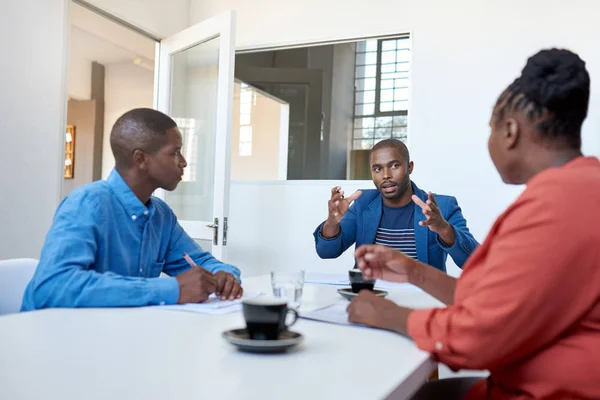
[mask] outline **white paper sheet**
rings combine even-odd
[[[375,288],[385,290],[394,290],[415,291],[423,291],[419,288],[409,283],[399,283],[380,280],[377,280],[376,285],[375,283]]]
[[[342,285],[349,286],[349,279],[347,274],[324,273],[318,272],[312,272],[308,271],[310,272],[306,272],[305,279],[305,283],[321,284],[338,285]]]
[[[211,294],[206,302],[202,303],[192,303],[171,305],[153,306],[156,308],[169,311],[180,311],[198,313],[213,315],[220,315],[238,311],[240,311],[242,306],[241,305],[242,300],[259,296],[265,294],[261,292],[254,292],[250,291],[248,292],[244,292],[242,299],[230,300],[220,300],[216,295]]]
[[[303,312],[300,313],[300,318],[302,318],[337,324],[346,325],[354,325],[348,321],[348,314],[346,311],[349,303],[337,303],[305,313]]]
[[[307,272],[305,278],[305,283],[322,284],[345,286],[350,286],[349,279],[347,274],[324,273],[318,272]],[[377,280],[374,288],[385,290],[389,290],[422,291],[417,287],[408,283],[400,283]]]

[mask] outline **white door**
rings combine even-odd
[[[155,107],[175,119],[183,135],[183,147],[182,152],[188,163],[183,180],[173,192],[159,190],[156,195],[165,200],[174,211],[185,231],[204,248],[221,260],[225,259],[224,248],[226,241],[229,194],[231,130],[233,99],[235,42],[235,15],[232,10],[195,25],[164,40],[158,45],[155,99]]]

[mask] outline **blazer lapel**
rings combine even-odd
[[[379,226],[382,214],[382,203],[381,196],[379,195],[369,204],[369,208],[363,212],[363,221],[362,244],[374,244],[377,231]]]
[[[426,219],[420,207],[415,203],[414,222],[415,242],[418,262],[419,261],[428,265],[428,236],[430,231],[428,227],[419,225],[419,222]],[[427,194],[418,188],[415,184],[411,182],[413,186],[413,192],[425,202],[427,199]]]

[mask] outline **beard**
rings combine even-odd
[[[381,184],[378,188],[379,191],[384,198],[392,200],[394,199],[401,198],[407,191],[409,187],[410,183],[410,176],[406,174],[406,177],[400,182],[391,181],[387,181]]]

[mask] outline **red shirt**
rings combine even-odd
[[[411,313],[408,322],[408,333],[420,348],[432,353],[435,358],[454,369],[488,369],[491,374],[488,380],[475,385],[465,399],[600,399],[600,162],[594,157],[580,157],[559,168],[550,168],[533,177],[520,197],[497,219],[485,241],[469,258],[456,285],[454,304],[442,309],[418,310]]]

